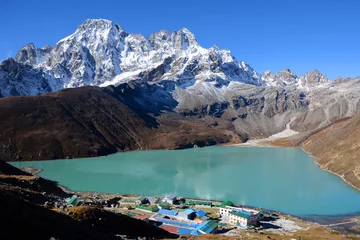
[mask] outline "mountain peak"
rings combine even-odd
[[[22,47],[18,52],[15,57],[15,60],[18,62],[26,65],[35,66],[42,63],[47,60],[47,58],[52,48],[51,47],[47,45],[42,48],[38,49],[37,50],[33,42]]]
[[[300,77],[299,82],[299,86],[301,87],[308,88],[313,87],[329,82],[329,79],[318,70],[316,69],[315,69],[306,73]]]
[[[111,29],[112,27],[117,28],[118,31],[124,31],[122,27],[120,25],[116,24],[109,20],[105,19],[87,19],[79,26],[77,30],[81,31],[84,30],[92,30],[93,28],[98,29]]]

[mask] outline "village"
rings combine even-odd
[[[220,201],[207,201],[196,199],[187,199],[171,194],[159,197],[153,196],[112,195],[112,196],[95,193],[81,194],[81,196],[74,195],[66,199],[66,203],[59,207],[66,212],[66,207],[77,206],[90,206],[103,207],[105,210],[126,215],[130,217],[144,221],[163,229],[173,234],[198,236],[204,234],[225,234],[234,229],[240,229],[246,231],[258,231],[264,229],[262,222],[267,219],[274,220],[278,218],[277,214],[259,209],[246,207],[237,205],[230,201],[218,202]]]

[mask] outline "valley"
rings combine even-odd
[[[41,176],[48,173],[40,167],[59,163],[54,172],[44,177],[61,182],[74,177],[69,175],[83,161],[82,169],[88,169],[83,187],[80,180],[74,178],[79,191],[92,191],[117,193],[121,184],[111,189],[112,183],[132,172],[136,175],[133,179],[122,179],[124,183],[137,181],[137,177],[150,178],[139,183],[139,187],[124,185],[119,189],[125,194],[148,194],[157,195],[176,189],[193,198],[225,200],[224,196],[233,198],[239,203],[252,203],[298,215],[315,213],[319,215],[358,214],[357,199],[359,192],[347,186],[336,177],[313,166],[312,159],[322,169],[337,175],[354,188],[360,190],[360,78],[339,78],[331,80],[318,70],[311,70],[299,76],[288,68],[275,73],[270,70],[260,73],[243,60],[237,60],[229,50],[215,46],[208,48],[201,46],[192,32],[186,28],[171,32],[161,30],[148,36],[126,32],[120,25],[105,19],[86,19],[73,33],[51,45],[38,48],[32,43],[23,46],[13,58],[6,59],[0,63],[0,190],[3,214],[13,222],[2,222],[10,227],[17,223],[28,231],[39,228],[38,236],[48,238],[55,233],[65,237],[69,234],[80,239],[96,238],[111,239],[120,231],[131,237],[137,236],[133,227],[138,226],[145,229],[141,237],[170,238],[178,237],[163,230],[121,214],[113,214],[101,208],[73,208],[71,214],[58,208],[50,210],[43,207],[49,201],[65,201],[73,192],[59,188],[55,182],[24,172],[5,163],[10,161],[15,166],[40,164],[35,171]],[[308,239],[322,237],[338,239],[349,237],[312,224],[299,222],[305,229],[294,234],[283,234],[280,238],[303,237]],[[247,194],[232,194],[238,186],[253,178],[252,174],[259,174],[257,187],[246,189]],[[265,237],[264,233],[235,232],[231,237]],[[232,174],[237,177],[239,173],[247,178],[237,180],[234,185],[222,181]],[[34,213],[34,224],[27,225],[30,216],[12,217],[23,211]],[[267,191],[283,184],[286,191],[276,193]],[[161,177],[168,185],[158,185],[151,182]],[[276,146],[282,149],[253,149],[252,147]],[[267,238],[279,238],[276,234],[265,232]],[[120,229],[113,222],[122,222],[127,227]],[[111,220],[105,224],[96,220],[104,217]],[[87,235],[77,236],[75,232],[77,228]],[[272,166],[264,159],[273,155]],[[270,201],[262,201],[261,195],[269,196]],[[226,146],[251,147],[245,150]],[[163,174],[167,171],[171,172],[167,180]],[[263,177],[273,180],[281,179],[273,184]],[[13,212],[7,210],[16,206],[21,206]],[[140,155],[138,160],[125,157]],[[240,161],[252,170],[247,172]],[[350,225],[358,220],[346,219]],[[307,165],[301,165],[304,160],[309,160]],[[100,180],[89,184],[93,178]],[[314,158],[310,159],[301,149]],[[109,173],[104,180],[104,171]],[[209,187],[208,182],[218,187]],[[253,156],[252,162],[246,156]],[[275,196],[282,196],[282,202]],[[153,154],[157,155],[145,162]],[[99,174],[91,179],[91,174]],[[61,228],[53,228],[57,223]],[[305,228],[311,229],[310,235]]]

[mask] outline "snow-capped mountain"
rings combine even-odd
[[[287,68],[276,74],[269,70],[265,71],[261,76],[261,82],[266,86],[280,87],[283,86],[295,86],[300,89],[306,89],[308,90],[312,88],[329,82],[329,79],[317,70],[313,70],[308,72],[300,77],[296,77],[298,76],[288,68]]]
[[[16,62],[31,67],[38,74],[45,78],[52,91],[56,91],[60,89],[89,85],[100,86],[115,85],[132,80],[141,80],[155,83],[165,80],[174,81],[177,87],[184,88],[204,81],[213,83],[215,87],[220,87],[233,81],[255,85],[261,85],[260,78],[256,71],[244,62],[238,62],[229,50],[222,50],[214,47],[207,49],[200,46],[196,40],[195,36],[186,28],[170,33],[164,30],[153,34],[148,38],[140,34],[128,34],[119,25],[104,19],[94,20],[90,19],[81,24],[73,34],[61,40],[52,48],[48,46],[41,48],[35,48],[34,44],[29,44],[20,49],[15,58]],[[12,92],[16,92],[21,95],[28,95],[31,91],[25,92],[17,88],[17,85],[7,81],[7,88],[14,88]],[[36,93],[44,93],[49,91],[49,87],[45,89],[39,89]],[[8,91],[2,91],[4,96],[11,95]],[[0,69],[3,75],[9,75],[4,69]],[[31,83],[29,89],[37,84]]]
[[[313,70],[311,71],[310,71],[300,77],[298,83],[300,88],[304,88],[309,89],[320,85],[329,82],[329,79],[317,70]]]
[[[281,86],[285,86],[292,85],[296,83],[298,79],[297,75],[294,73],[288,68],[285,69],[281,71],[277,74],[274,73],[269,70],[265,71],[261,76],[261,81],[262,81],[264,85],[269,86],[277,86],[277,87]]]

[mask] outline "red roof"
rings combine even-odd
[[[178,228],[172,226],[166,225],[162,225],[159,227],[171,233],[173,233],[177,234],[178,232]]]
[[[149,217],[146,216],[137,214],[137,216],[136,214],[133,218],[141,220],[145,220]]]

